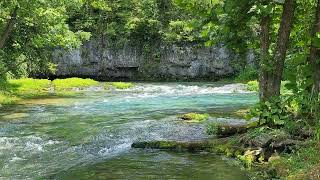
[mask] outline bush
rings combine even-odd
[[[88,78],[87,79],[77,78],[69,78],[65,79],[57,79],[53,81],[53,84],[56,90],[66,90],[74,88],[84,88],[97,85],[99,84],[99,82]]]
[[[250,91],[254,91],[258,92],[259,90],[259,82],[255,80],[256,81],[249,81],[247,84],[247,89]]]

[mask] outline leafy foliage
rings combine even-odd
[[[277,127],[284,126],[286,122],[288,122],[290,118],[289,116],[290,114],[290,107],[288,107],[287,99],[283,98],[284,99],[277,98],[275,98],[270,101],[261,102],[255,106],[255,107],[250,110],[250,115],[249,113],[248,118],[256,117],[260,117],[260,121],[262,120],[270,127]]]
[[[252,81],[258,79],[258,72],[256,68],[252,66],[250,66],[246,67],[243,71],[242,69],[238,75],[235,80],[241,82],[245,82]]]
[[[76,0],[67,1],[63,0],[54,1],[48,0],[49,1],[33,0],[9,1],[5,0],[0,2],[1,13],[0,14],[0,39],[5,39],[5,36],[1,37],[6,30],[10,30],[4,48],[0,50],[0,75],[3,76],[8,73],[14,76],[26,76],[36,72],[44,73],[47,68],[47,62],[50,62],[52,47],[68,48],[68,49],[77,47],[82,44],[82,40],[87,40],[91,34],[81,31],[74,32],[70,30],[68,25],[66,22],[68,18],[67,13],[68,11],[80,8],[82,4],[82,1]],[[13,22],[11,15],[14,10],[17,12],[16,21]],[[10,22],[15,23],[12,29],[8,28],[7,26]]]

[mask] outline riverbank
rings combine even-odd
[[[318,141],[314,139],[314,129],[305,127],[300,124],[290,128],[285,127],[277,129],[272,129],[263,125],[258,126],[257,121],[250,121],[246,123],[240,123],[232,124],[227,120],[222,123],[215,122],[207,125],[207,133],[213,135],[207,139],[196,141],[192,140],[188,141],[160,141],[136,142],[132,144],[132,148],[153,149],[158,149],[167,151],[182,152],[205,152],[216,153],[226,157],[236,159],[249,173],[252,179],[286,179],[293,180],[316,179],[320,179],[320,153],[319,151],[320,145]],[[235,114],[239,116],[238,112],[229,112],[229,115]],[[244,119],[245,114],[242,114]]]
[[[26,100],[44,98],[61,98],[72,97],[81,94],[81,91],[91,87],[95,87],[101,90],[108,90],[112,88],[121,89],[126,89],[134,86],[134,83],[114,82],[110,82],[104,83],[100,82],[90,79],[72,78],[51,80],[43,79],[38,79],[27,78],[23,79],[17,79],[5,81],[0,81],[0,106],[5,105],[14,104],[18,104]]]

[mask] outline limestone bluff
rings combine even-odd
[[[117,46],[102,38],[95,38],[83,44],[80,48],[69,51],[63,50],[56,50],[53,54],[54,63],[58,64],[55,76],[60,77],[70,77],[72,76],[89,77],[101,80],[113,80],[111,79],[120,80],[192,80],[201,79],[216,80],[234,75],[235,71],[233,65],[240,61],[241,58],[232,51],[221,45],[213,47],[208,47],[192,44],[181,44],[169,45],[155,42],[150,44],[133,45],[132,43],[125,43]],[[247,61],[252,61],[253,56],[250,54],[246,57]]]

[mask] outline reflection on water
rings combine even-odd
[[[202,180],[210,176],[229,178],[244,175],[241,171],[212,155],[167,153],[163,152],[147,152],[140,150],[131,150],[130,146],[133,141],[176,139],[182,140],[208,138],[204,132],[205,124],[185,124],[176,120],[176,115],[188,112],[213,112],[217,109],[235,109],[253,104],[258,100],[255,94],[247,93],[242,85],[230,85],[217,88],[215,84],[196,83],[170,84],[158,83],[150,84],[140,83],[135,87],[128,90],[98,91],[89,91],[76,98],[49,100],[55,103],[48,103],[44,100],[33,101],[22,105],[11,107],[0,113],[0,179],[30,179],[51,177],[58,179],[69,179],[73,177],[91,177],[91,173],[101,177],[105,176],[109,179],[127,179],[123,177],[133,177],[131,179],[152,179],[158,176],[162,176],[166,179],[165,175],[174,179],[189,177],[191,172]],[[223,177],[220,172],[225,172]]]

